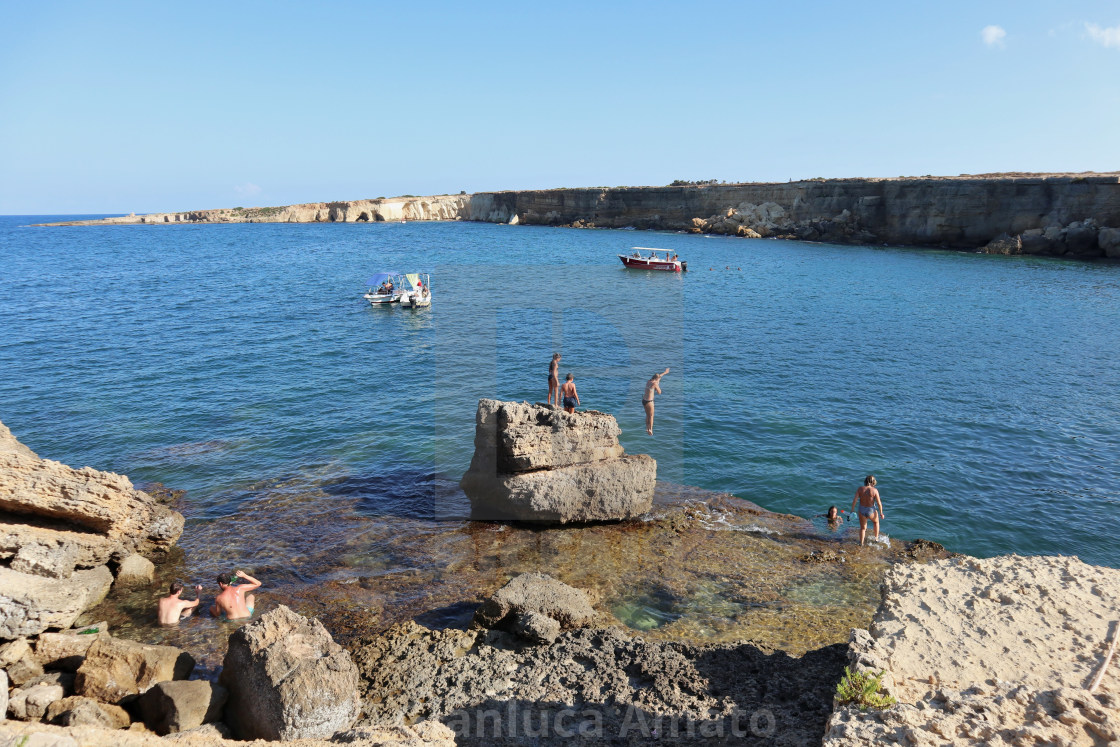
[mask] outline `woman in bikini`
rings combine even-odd
[[[646,413],[646,420],[647,434],[653,435],[652,431],[654,416],[654,398],[656,394],[660,394],[661,390],[659,384],[661,378],[669,373],[670,369],[667,367],[663,373],[653,375],[650,380],[646,383],[645,390],[642,402]]]
[[[559,393],[558,367],[561,355],[555,352],[549,365],[548,384],[549,389],[547,402],[550,406],[555,396],[557,406],[560,404]]]
[[[865,542],[868,520],[873,521],[875,529],[875,540],[879,539],[879,527],[880,517],[885,518],[880,495],[876,487],[876,478],[872,475],[865,477],[864,486],[858,488],[852,503],[852,511],[856,510],[856,504],[859,503],[858,514],[860,526],[860,545],[863,546]]]

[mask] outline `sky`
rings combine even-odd
[[[675,179],[745,181],[1030,171],[1120,171],[1120,0],[883,2],[555,2],[331,2],[0,2],[0,214],[136,213],[513,189],[667,184]]]

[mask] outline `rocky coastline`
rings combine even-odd
[[[0,744],[85,745],[265,745],[277,739],[299,745],[356,744],[684,744],[871,745],[889,741],[914,744],[1110,744],[1120,739],[1120,663],[1107,669],[1107,644],[1120,633],[1120,570],[1088,566],[1073,558],[969,558],[920,540],[876,553],[846,553],[836,543],[813,538],[804,520],[767,513],[735,498],[657,503],[639,519],[545,530],[502,524],[490,534],[563,537],[568,553],[585,533],[591,550],[613,535],[650,534],[645,551],[671,587],[669,563],[691,567],[694,580],[734,574],[720,589],[737,589],[744,618],[765,617],[770,638],[736,633],[718,643],[698,643],[619,625],[619,609],[605,609],[600,589],[508,564],[498,585],[469,605],[469,620],[418,615],[337,643],[328,626],[280,604],[229,634],[218,678],[199,671],[190,651],[112,636],[104,620],[81,626],[78,616],[97,602],[97,594],[76,594],[77,613],[58,616],[45,592],[13,600],[18,585],[0,585]],[[182,517],[132,486],[126,477],[41,460],[0,425],[0,503],[5,509],[0,570],[48,587],[100,567],[119,588],[141,588],[152,580],[144,553],[162,564],[182,528]],[[609,472],[623,455],[610,444],[613,428],[601,413],[569,420],[526,404],[482,402],[478,421],[481,457],[471,469],[510,470],[512,464],[562,474],[571,466],[548,458],[554,442],[584,445],[592,463]],[[878,609],[866,617],[826,619],[781,602],[781,596],[848,583],[852,573],[882,580]],[[882,710],[843,703],[834,698],[846,669],[881,677],[882,692],[898,702]],[[801,626],[817,631],[791,647],[780,631]],[[572,581],[582,578],[559,560],[554,567]],[[425,609],[440,605],[435,588]]]
[[[605,187],[489,192],[441,196],[381,198],[268,207],[211,209],[66,222],[46,225],[97,225],[272,222],[383,222],[449,220],[588,228],[631,228],[866,245],[883,244],[965,250],[1005,255],[1063,256],[1083,259],[1120,258],[1120,173],[1087,173],[1083,174],[1006,174],[850,179],[815,179],[784,183],[688,184],[660,187]]]

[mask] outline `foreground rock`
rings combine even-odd
[[[68,628],[80,613],[103,600],[113,578],[106,564],[120,561],[124,569],[122,584],[143,583],[151,578],[152,564],[139,554],[165,553],[178,540],[183,528],[183,517],[134,487],[127,477],[86,467],[79,470],[40,457],[20,442],[0,422],[0,558],[8,567],[0,567],[0,640],[33,635],[52,629]]]
[[[476,417],[475,454],[460,485],[471,500],[472,517],[479,520],[513,520],[550,523],[609,521],[638,517],[651,509],[656,476],[656,462],[647,455],[626,455],[618,442],[619,428],[613,416],[595,411],[568,414],[548,406],[480,399]]]
[[[1012,557],[985,559],[961,558],[893,568],[884,580],[883,601],[868,631],[854,630],[849,654],[854,670],[876,673],[883,671],[885,690],[900,702],[886,711],[861,711],[853,706],[840,707],[831,718],[824,745],[831,747],[893,743],[953,745],[990,744],[1112,744],[1120,739],[1120,663],[1114,661],[1095,694],[1086,690],[1103,663],[1110,622],[1120,616],[1120,570],[1089,566],[1072,557]]]
[[[205,681],[192,680],[160,682],[143,694],[139,700],[139,708],[146,726],[161,735],[187,731],[208,723],[212,723],[220,720],[229,694],[224,687]]]
[[[186,679],[194,669],[195,661],[189,654],[175,647],[144,644],[127,640],[107,637],[96,641],[90,646],[75,678],[75,693],[110,704],[120,704],[130,701],[156,683],[169,680]]]
[[[0,745],[35,747],[168,747],[172,745],[184,747],[274,747],[275,743],[262,740],[240,741],[225,738],[220,728],[210,725],[165,737],[141,731],[111,730],[94,726],[59,727],[54,725],[6,722],[0,724]],[[454,733],[439,723],[426,722],[409,727],[400,725],[357,730],[340,734],[336,741],[316,739],[301,739],[288,742],[293,747],[337,747],[341,744],[369,747],[396,745],[403,747],[455,747]]]
[[[225,719],[236,735],[243,739],[292,740],[302,738],[328,738],[352,726],[359,714],[357,671],[349,655],[335,643],[320,622],[303,617],[282,605],[231,635],[220,682],[230,693]]]
[[[359,724],[374,726],[421,719],[435,719],[455,730],[458,744],[648,744],[657,739],[663,743],[737,743],[757,739],[773,745],[805,745],[819,740],[829,713],[832,691],[845,663],[843,645],[833,645],[795,658],[782,653],[766,653],[747,643],[697,646],[632,637],[617,628],[584,628],[563,632],[552,646],[525,646],[510,634],[493,630],[430,630],[410,621],[359,644],[354,657],[360,670],[367,717]]]
[[[69,628],[83,611],[101,602],[108,592],[112,582],[112,574],[104,565],[92,569],[75,571],[66,579],[47,578],[21,573],[0,567],[0,639],[13,639],[23,636],[33,636],[46,630]]]

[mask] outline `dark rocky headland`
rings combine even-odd
[[[817,179],[783,183],[697,184],[656,187],[603,187],[491,192],[421,197],[412,196],[249,208],[241,207],[128,216],[50,225],[95,225],[250,222],[334,222],[450,220],[589,228],[629,228],[684,231],[756,238],[782,238],[850,244],[886,244],[983,251],[989,253],[1120,259],[1120,173],[1086,173],[1082,174],[1007,174],[851,179]]]

